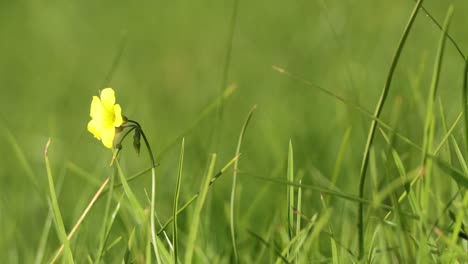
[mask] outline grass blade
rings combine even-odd
[[[294,222],[294,186],[292,185],[288,185],[287,188],[287,217],[289,241],[291,241],[294,236],[293,228]],[[293,148],[291,140],[289,142],[288,158],[287,177],[287,181],[293,183],[294,181],[294,174],[293,153]],[[289,250],[288,252],[288,257],[289,255]]]
[[[144,220],[145,218],[143,209],[129,185],[123,172],[118,159],[115,159],[115,163],[117,167],[118,171],[118,174],[123,187],[125,193],[130,203],[134,209],[137,213],[138,216],[137,219],[139,222]]]
[[[379,117],[389,92],[395,70],[404,45],[422,2],[422,0],[419,0],[415,5],[409,20],[405,28],[393,57],[392,61],[382,93],[375,109],[374,116],[379,119]],[[377,125],[377,121],[373,120],[370,127],[365,148],[364,151],[360,173],[359,188],[359,196],[363,199],[367,168],[368,166],[370,149],[372,145]],[[359,245],[358,258],[361,259],[364,255],[364,208],[362,203],[360,203],[358,209],[358,247]]]
[[[451,5],[448,10],[444,23],[443,29],[440,38],[432,78],[427,104],[426,116],[424,129],[423,144],[423,150],[421,160],[421,167],[424,172],[424,184],[421,195],[420,202],[422,208],[429,208],[430,205],[429,196],[431,192],[432,164],[433,160],[428,158],[428,154],[432,152],[433,146],[435,126],[434,106],[438,87],[446,39],[446,34],[453,11],[453,6]],[[426,243],[421,243],[421,247],[419,249],[419,256],[422,262],[427,262],[428,259],[426,254],[430,251]],[[424,214],[423,222],[427,222],[430,220],[426,214]],[[422,234],[420,239],[425,239],[426,235]]]
[[[341,167],[345,153],[346,150],[349,142],[351,131],[351,127],[348,127],[343,137],[334,166],[331,180],[330,184],[330,188],[334,188],[340,172],[341,171]]]
[[[104,238],[103,248],[105,247],[108,241],[112,227],[114,223],[118,212],[119,212],[121,204],[121,202],[119,201],[116,205],[107,224],[106,231]],[[109,251],[113,246],[115,242],[115,241],[108,246],[104,249],[100,249],[104,252],[99,252],[99,253],[101,257],[105,255],[107,251]],[[98,258],[96,262],[99,263],[99,259]],[[123,196],[123,194],[122,193],[120,200]]]
[[[281,254],[282,253],[275,248],[277,247],[272,246],[269,242],[262,238],[261,236],[250,230],[247,230],[250,235],[251,235],[263,244],[268,248],[274,249],[273,250],[274,252],[277,256],[280,259],[285,263],[289,263],[289,261]]]
[[[234,259],[235,263],[238,263],[239,259],[238,258],[238,253],[236,241],[235,230],[235,218],[234,214],[235,208],[235,196],[237,183],[238,165],[238,158],[234,163],[233,175],[233,179],[231,192],[230,203],[230,226],[232,245],[233,245]],[[245,121],[241,129],[236,150],[235,156],[239,156],[242,143],[245,132],[253,114],[257,106],[254,106],[249,112]]]
[[[468,132],[468,59],[465,59],[465,64],[462,91],[462,109],[464,113],[464,116],[465,136]],[[465,150],[468,154],[468,137],[465,137]]]
[[[296,213],[297,211],[296,222],[296,234],[299,234],[301,230],[301,218],[299,214],[301,214],[302,210],[302,188],[300,187],[298,187],[297,204]],[[295,263],[299,263],[299,256],[298,252],[296,252],[295,261]],[[299,179],[299,184],[302,184],[302,179]]]
[[[109,245],[105,250],[104,254],[106,253],[119,243],[122,239],[122,236],[118,236],[120,237],[117,237],[114,241],[109,244]]]
[[[114,172],[110,179],[109,195],[107,199],[104,214],[102,227],[103,226],[101,235],[100,237],[98,251],[97,256],[94,263],[99,264],[103,253],[106,241],[107,225],[112,199],[114,186],[114,179],[115,175],[117,172],[116,168],[114,166]]]
[[[379,203],[381,204],[376,204],[371,200],[366,199],[353,195],[338,191],[332,190],[322,187],[314,185],[304,184],[293,183],[285,181],[281,179],[270,178],[259,176],[252,175],[251,179],[254,178],[274,183],[293,186],[311,190],[319,192],[326,195],[330,195],[334,196],[356,203],[362,203],[367,205],[371,205],[381,209],[390,210],[394,210],[394,207],[385,204]],[[411,213],[406,213],[402,212],[404,215],[417,220],[419,219],[419,216]]]
[[[453,11],[453,6],[450,6],[445,20],[443,29],[439,43],[438,49],[436,57],[436,62],[434,66],[434,70],[431,83],[427,105],[425,125],[424,131],[423,144],[422,161],[422,165],[426,166],[428,153],[431,153],[432,149],[434,132],[434,107],[435,101],[439,80],[445,44],[446,34]],[[430,165],[427,166],[430,167]]]
[[[174,219],[173,224],[173,236],[174,258],[174,263],[177,263],[178,257],[178,225],[177,227],[178,222],[177,218],[178,214],[177,215],[178,209],[178,203],[179,199],[181,182],[183,165],[185,139],[182,139],[180,154],[177,180],[175,193],[174,197],[173,218]]]
[[[161,263],[160,257],[159,255],[158,246],[157,242],[158,238],[156,233],[155,220],[156,215],[155,210],[155,201],[156,183],[155,166],[153,162],[151,170],[152,179],[151,186],[151,200],[150,207],[151,207],[149,216],[150,220],[151,240],[156,258],[157,264]],[[148,149],[149,153],[151,153],[151,157],[152,161],[154,161],[151,150],[148,146]],[[148,142],[145,137],[145,143],[148,145]]]
[[[81,215],[70,232],[67,237],[67,240],[70,241],[73,236],[76,232],[90,211],[98,199],[101,195],[104,189],[107,185],[109,182],[110,178],[109,176],[102,184],[91,200],[90,202]],[[57,258],[61,253],[65,246],[66,245],[62,243],[62,244],[57,253],[56,254],[55,258]]]
[[[39,244],[37,252],[35,257],[34,264],[38,264],[43,263],[43,259],[45,251],[47,241],[52,223],[53,217],[53,212],[49,212],[44,227],[38,244]]]
[[[192,263],[193,253],[194,249],[200,221],[201,213],[208,191],[209,186],[213,175],[214,166],[216,161],[216,154],[212,154],[209,166],[208,172],[204,178],[203,181],[200,192],[200,199],[198,199],[194,212],[190,230],[189,232],[187,246],[186,254],[185,263],[188,264]]]
[[[448,32],[445,32],[446,35],[450,42],[453,44],[462,59],[466,60],[466,56],[465,55],[457,43],[453,38]],[[442,26],[423,5],[421,5],[421,9],[423,10],[427,17],[429,17],[432,22],[441,30],[443,30],[443,28]]]
[[[233,5],[231,17],[229,27],[228,37],[226,40],[226,51],[224,59],[224,65],[221,78],[221,84],[220,88],[224,90],[227,85],[228,75],[230,69],[232,53],[233,42],[238,13],[239,0],[233,0]],[[217,113],[214,127],[213,131],[213,135],[211,145],[215,148],[218,146],[221,134],[221,126],[223,118],[224,110],[224,98],[223,98],[217,108]]]
[[[459,184],[464,187],[468,189],[468,177],[462,172],[456,169],[451,166],[446,162],[439,159],[432,159],[435,161],[436,165],[446,173]],[[433,157],[430,155],[428,155],[428,157]]]
[[[58,202],[55,190],[55,187],[48,155],[48,151],[51,141],[50,137],[45,148],[44,155],[47,173],[49,186],[49,191],[52,207],[56,225],[57,230],[59,235],[59,239],[64,246],[65,252],[65,257],[68,263],[74,263],[72,254],[69,242],[65,229]],[[58,260],[60,250],[59,250],[50,263],[54,263]]]
[[[209,184],[210,187],[221,175],[223,175],[229,167],[231,167],[240,156],[240,155],[235,157],[224,166],[210,181]],[[177,212],[178,216],[180,214],[200,196],[200,192],[199,192],[194,195],[182,206],[180,208]],[[166,221],[162,226],[160,230],[157,233],[158,236],[162,234],[167,227],[172,222],[174,218],[172,217]]]

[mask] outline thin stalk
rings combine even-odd
[[[225,54],[223,70],[221,78],[221,91],[223,91],[227,85],[228,75],[230,69],[232,53],[233,42],[237,17],[238,12],[239,0],[234,0],[234,2],[229,26],[229,30],[228,37],[226,41],[226,52]],[[222,98],[221,102],[218,107],[217,112],[216,120],[216,124],[213,131],[214,135],[212,143],[212,147],[216,148],[219,143],[220,138],[221,134],[221,124],[223,119],[224,109],[224,98]]]
[[[161,262],[158,249],[157,246],[157,239],[154,220],[155,220],[155,187],[156,181],[155,170],[156,166],[154,158],[153,153],[148,140],[145,134],[138,123],[135,123],[140,127],[140,131],[143,138],[149,154],[151,161],[151,167],[152,183],[151,200],[150,221],[151,236],[153,247],[154,252],[156,257],[157,263]]]
[[[294,222],[294,187],[293,185],[289,185],[288,187],[287,185],[287,222],[289,241],[293,240],[294,234],[293,228]],[[287,174],[287,178],[288,182],[294,182],[294,177],[293,148],[291,140],[289,142],[288,159]],[[289,256],[290,252],[288,249],[287,254],[289,258]]]
[[[155,185],[156,180],[155,171],[156,165],[153,153],[151,147],[147,138],[141,126],[137,121],[131,120],[127,120],[127,122],[135,124],[137,128],[140,132],[143,139],[146,147],[148,151],[151,163],[152,186],[151,191],[151,200],[150,221],[151,237],[152,239],[153,249],[156,257],[157,263],[161,262],[157,246],[157,238],[154,219],[155,217],[155,195],[156,189]],[[126,134],[125,136],[129,133]]]
[[[453,38],[448,32],[445,32],[446,35],[450,42],[453,44],[460,56],[464,60],[468,59],[457,43]],[[430,18],[430,20],[440,29],[438,30],[443,30],[443,28],[442,26],[428,10],[422,5],[421,6],[422,11],[426,14],[426,16]]]
[[[116,150],[114,153],[111,161],[110,166],[112,166],[115,160],[119,155],[122,149],[122,147],[121,145],[124,140],[131,132],[137,128],[137,126],[135,125],[129,125],[131,126],[126,126],[123,128],[129,128],[120,138],[119,142],[116,145]]]
[[[395,70],[406,40],[423,0],[419,0],[414,7],[412,13],[394,54],[387,78],[379,100],[374,113],[375,118],[379,118],[388,94],[389,92]],[[367,169],[369,161],[369,154],[374,138],[377,126],[377,122],[373,120],[370,127],[364,152],[361,165],[359,187],[359,197],[363,198],[364,194]],[[358,246],[359,244],[358,258],[361,259],[364,255],[364,209],[363,204],[360,203],[358,207]]]
[[[174,263],[177,263],[178,257],[178,225],[177,227],[178,222],[177,215],[180,192],[181,182],[183,164],[184,152],[185,139],[182,139],[180,154],[177,180],[175,193],[174,197],[173,216],[174,221],[173,222],[173,243],[172,243],[174,247]]]
[[[302,188],[300,187],[298,187],[297,202],[297,210],[296,208],[297,213],[296,220],[296,234],[299,234],[301,231],[301,218],[299,215],[302,211]],[[295,259],[295,263],[299,263],[299,256],[300,254],[296,252]],[[302,184],[302,179],[299,179],[298,183],[299,185]]]
[[[234,258],[235,263],[239,263],[238,253],[235,234],[235,218],[234,214],[235,210],[235,198],[237,182],[238,166],[238,158],[234,164],[233,175],[233,179],[231,192],[230,203],[230,224],[231,238],[233,246]],[[236,156],[240,155],[240,151],[242,143],[245,133],[247,127],[256,108],[255,105],[249,112],[245,121],[241,129],[235,154]]]

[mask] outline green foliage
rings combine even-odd
[[[195,2],[115,1],[105,0],[39,3],[32,1],[5,1],[0,4],[0,28],[5,36],[0,43],[0,137],[2,160],[0,168],[0,255],[3,263],[48,263],[57,255],[57,263],[385,263],[462,263],[467,261],[468,183],[468,58],[465,53],[468,1],[426,1],[370,1],[209,1]],[[114,155],[86,131],[91,97],[104,87],[113,87],[128,122],[134,122]],[[49,137],[53,143],[44,156],[43,149]],[[252,105],[259,105],[253,117]]]

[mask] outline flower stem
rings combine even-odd
[[[157,245],[157,237],[156,233],[154,220],[155,210],[155,190],[156,180],[155,171],[156,165],[153,153],[151,147],[147,138],[141,126],[138,122],[129,119],[127,122],[135,124],[135,128],[139,129],[144,141],[148,151],[150,157],[151,163],[152,180],[151,199],[150,221],[150,225],[152,241],[154,252],[156,256],[157,263],[160,263],[160,259],[158,250]],[[125,137],[128,133],[124,135]]]

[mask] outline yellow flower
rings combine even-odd
[[[115,136],[116,128],[121,126],[123,123],[123,118],[121,112],[121,108],[119,104],[115,104],[115,91],[111,88],[105,88],[100,92],[100,97],[94,96],[91,104],[90,115],[92,119],[88,124],[87,129],[99,140],[101,140],[105,147],[112,148]]]

